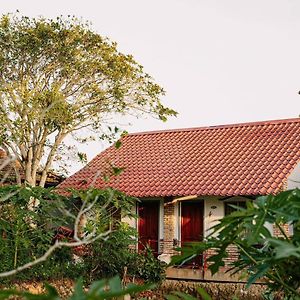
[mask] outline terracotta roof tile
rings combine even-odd
[[[122,139],[122,146],[119,150],[112,146],[98,155],[84,168],[67,179],[61,184],[60,188],[72,187],[77,188],[86,188],[94,182],[96,187],[110,186],[121,190],[132,196],[143,197],[201,195],[218,195],[222,196],[245,195],[262,195],[268,193],[276,193],[281,190],[288,176],[300,160],[300,118],[294,119],[260,122],[208,127],[130,134]],[[125,171],[120,176],[112,176],[111,164],[120,167],[125,167]],[[110,175],[110,180],[107,184],[103,179],[104,175]]]

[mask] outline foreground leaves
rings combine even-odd
[[[192,296],[181,292],[175,291],[165,297],[168,300],[195,300],[198,299]],[[201,297],[201,299],[206,300],[212,300],[212,299],[208,293],[202,288],[198,288],[197,291],[197,292]]]
[[[209,249],[213,249],[216,253],[207,259],[210,263],[209,268],[214,275],[220,268],[225,265],[224,261],[228,256],[227,250],[233,245],[239,250],[239,259],[232,264],[230,271],[234,273],[247,271],[248,286],[262,278],[267,284],[271,292],[283,292],[287,299],[300,299],[300,295],[298,291],[300,283],[300,189],[282,192],[275,196],[272,195],[260,197],[252,202],[249,201],[246,208],[237,208],[238,210],[220,220],[218,224],[212,228],[212,232],[205,242],[198,243],[187,249],[181,249],[185,255],[184,257],[179,256],[173,257],[173,263],[179,263],[202,253]],[[273,224],[280,234],[276,237],[272,235],[267,224]],[[293,231],[292,237],[287,236],[283,224],[288,224]]]
[[[110,279],[105,279],[98,281],[94,282],[87,291],[84,289],[83,282],[82,278],[78,280],[75,285],[73,294],[69,298],[69,300],[96,300],[114,299],[117,297],[128,295],[132,295],[146,290],[154,288],[153,284],[138,285],[132,284],[127,285],[129,286],[124,287],[119,277],[117,276]],[[46,293],[37,295],[31,293],[14,290],[0,290],[0,299],[6,299],[12,296],[20,296],[25,299],[32,300],[57,300],[61,299],[58,294],[55,288],[50,285],[45,284]]]

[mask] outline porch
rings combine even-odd
[[[221,218],[225,215],[227,207],[226,203],[232,203],[228,201],[243,201],[245,204],[245,198],[241,197],[235,197],[223,200],[216,197],[200,197],[191,196],[174,199],[171,198],[143,199],[135,206],[135,211],[138,216],[138,220],[127,220],[132,226],[136,228],[139,234],[138,250],[142,250],[147,245],[151,247],[155,256],[162,256],[169,261],[172,255],[177,254],[174,249],[183,245],[189,242],[198,242],[203,240],[209,233],[209,229]],[[239,281],[238,276],[232,277],[227,273],[228,267],[226,267],[216,275],[212,276],[208,267],[207,259],[211,253],[205,253],[199,260],[182,266],[169,267],[167,270],[167,278],[173,279],[196,280],[231,281]],[[233,260],[237,259],[238,255],[236,249],[232,249],[230,256],[227,260],[226,266]]]

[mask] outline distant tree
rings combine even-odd
[[[44,186],[48,173],[57,152],[66,136],[84,128],[88,128],[98,135],[102,132],[105,119],[112,113],[131,114],[148,113],[164,121],[169,116],[176,115],[175,111],[162,105],[160,99],[164,92],[134,59],[131,55],[124,55],[118,51],[116,43],[110,41],[91,30],[89,25],[73,17],[52,19],[34,18],[8,14],[1,17],[0,22],[0,147],[4,148],[10,155],[16,157],[24,172],[26,182],[35,187],[37,180],[37,171],[41,172],[39,186]],[[79,141],[86,141],[87,135]]]

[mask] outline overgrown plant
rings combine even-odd
[[[44,254],[52,244],[55,228],[64,225],[68,224],[68,217],[64,218],[58,213],[58,209],[62,204],[62,197],[47,190],[42,188],[31,189],[31,188],[5,187],[0,189],[0,197],[2,200],[0,204],[0,235],[1,233],[0,246],[1,272],[14,269]],[[3,202],[4,197],[11,194],[11,196]]]
[[[235,245],[239,251],[239,259],[232,263],[230,271],[234,273],[240,272],[247,277],[248,286],[262,278],[268,286],[269,291],[274,292],[283,292],[287,299],[300,299],[299,287],[300,283],[300,190],[296,189],[282,192],[277,195],[272,195],[259,197],[253,202],[247,202],[247,209],[237,207],[237,211],[221,219],[217,225],[212,228],[212,232],[206,241],[194,244],[193,247],[184,249],[184,257],[174,257],[172,262],[177,262],[186,260],[204,252],[209,249],[214,249],[215,253],[208,260],[210,263],[209,268],[213,274],[217,272],[219,268],[225,265],[224,259],[228,257],[227,248],[231,245]],[[277,236],[273,236],[266,226],[267,223],[272,224],[278,229],[281,235]],[[293,231],[292,235],[288,236],[283,228],[283,224],[289,224]]]
[[[167,264],[158,260],[153,254],[153,249],[151,249],[149,245],[146,245],[145,249],[139,253],[136,253],[131,262],[131,274],[135,276],[143,279],[148,282],[154,282],[159,283],[164,280],[166,275],[165,271]]]
[[[46,189],[38,187],[34,188],[30,187],[24,188],[9,186],[0,189],[0,195],[1,199],[0,206],[1,213],[0,226],[1,239],[0,258],[2,262],[0,274],[4,279],[11,274],[15,275],[14,279],[32,280],[36,278],[40,280],[51,279],[63,277],[75,278],[83,274],[87,274],[88,269],[85,261],[75,262],[72,249],[68,247],[95,243],[95,250],[102,237],[102,242],[109,241],[110,245],[116,243],[117,247],[123,243],[124,249],[115,249],[120,255],[124,250],[130,253],[128,247],[134,236],[134,232],[123,224],[114,221],[114,217],[120,217],[122,213],[130,216],[135,199],[128,197],[123,193],[110,189],[103,190],[91,189],[84,191],[74,191],[68,196],[63,196]],[[82,280],[77,281],[73,296],[69,299],[114,299],[119,296],[138,293],[154,286],[148,284],[140,286],[129,284],[124,285],[118,276],[110,279],[104,279],[92,283],[88,292],[84,289]],[[0,298],[4,299],[11,296],[21,296],[26,299],[58,299],[58,293],[53,287],[46,285],[47,294],[43,295],[34,295],[27,292],[22,292],[14,290],[0,290]],[[66,238],[66,242],[54,241],[56,228],[62,225],[69,225],[74,223],[74,235]],[[52,255],[45,256],[43,260],[39,261],[41,257],[56,245],[60,245]],[[97,257],[91,247],[83,249],[87,257],[94,253],[93,259]],[[108,258],[115,253],[112,248],[101,247],[111,252],[105,254]],[[132,252],[127,261],[130,265],[137,254]],[[121,265],[126,255],[122,257],[114,256]],[[86,219],[84,223],[80,223],[83,217]],[[102,236],[102,232],[110,234]],[[68,241],[71,237],[75,241]],[[29,269],[25,268],[28,264]]]
[[[113,231],[107,239],[97,241],[90,246],[90,252],[82,257],[85,267],[84,274],[85,279],[89,279],[90,282],[101,278],[108,278],[117,275],[125,279],[124,276],[132,277],[142,279],[148,282],[159,282],[163,280],[165,276],[165,264],[155,258],[150,248],[146,247],[144,251],[138,253],[136,249],[137,239],[137,234],[136,230],[125,223],[117,223],[114,231]]]
[[[82,265],[74,263],[72,250],[63,247],[73,247],[84,246],[101,239],[106,238],[114,229],[112,219],[122,209],[123,213],[130,213],[133,199],[118,191],[110,189],[103,190],[91,189],[84,191],[75,191],[68,197],[63,196],[46,189],[38,187],[34,188],[21,188],[16,186],[0,188],[0,232],[1,236],[0,243],[0,257],[1,261],[0,278],[18,274],[18,278],[45,278],[61,276],[75,277],[81,270]],[[71,227],[74,233],[72,237],[55,239],[55,231],[61,226]],[[43,265],[35,267],[38,263]],[[71,274],[73,268],[75,274]],[[83,218],[87,221],[82,223]]]
[[[122,278],[130,269],[130,264],[133,257],[135,255],[130,246],[135,247],[137,234],[136,231],[127,224],[123,223],[119,223],[115,225],[115,230],[111,233],[107,239],[97,241],[90,245],[90,252],[83,256],[82,258],[85,265],[85,279],[87,279],[91,282],[100,278],[109,278],[118,275]]]

